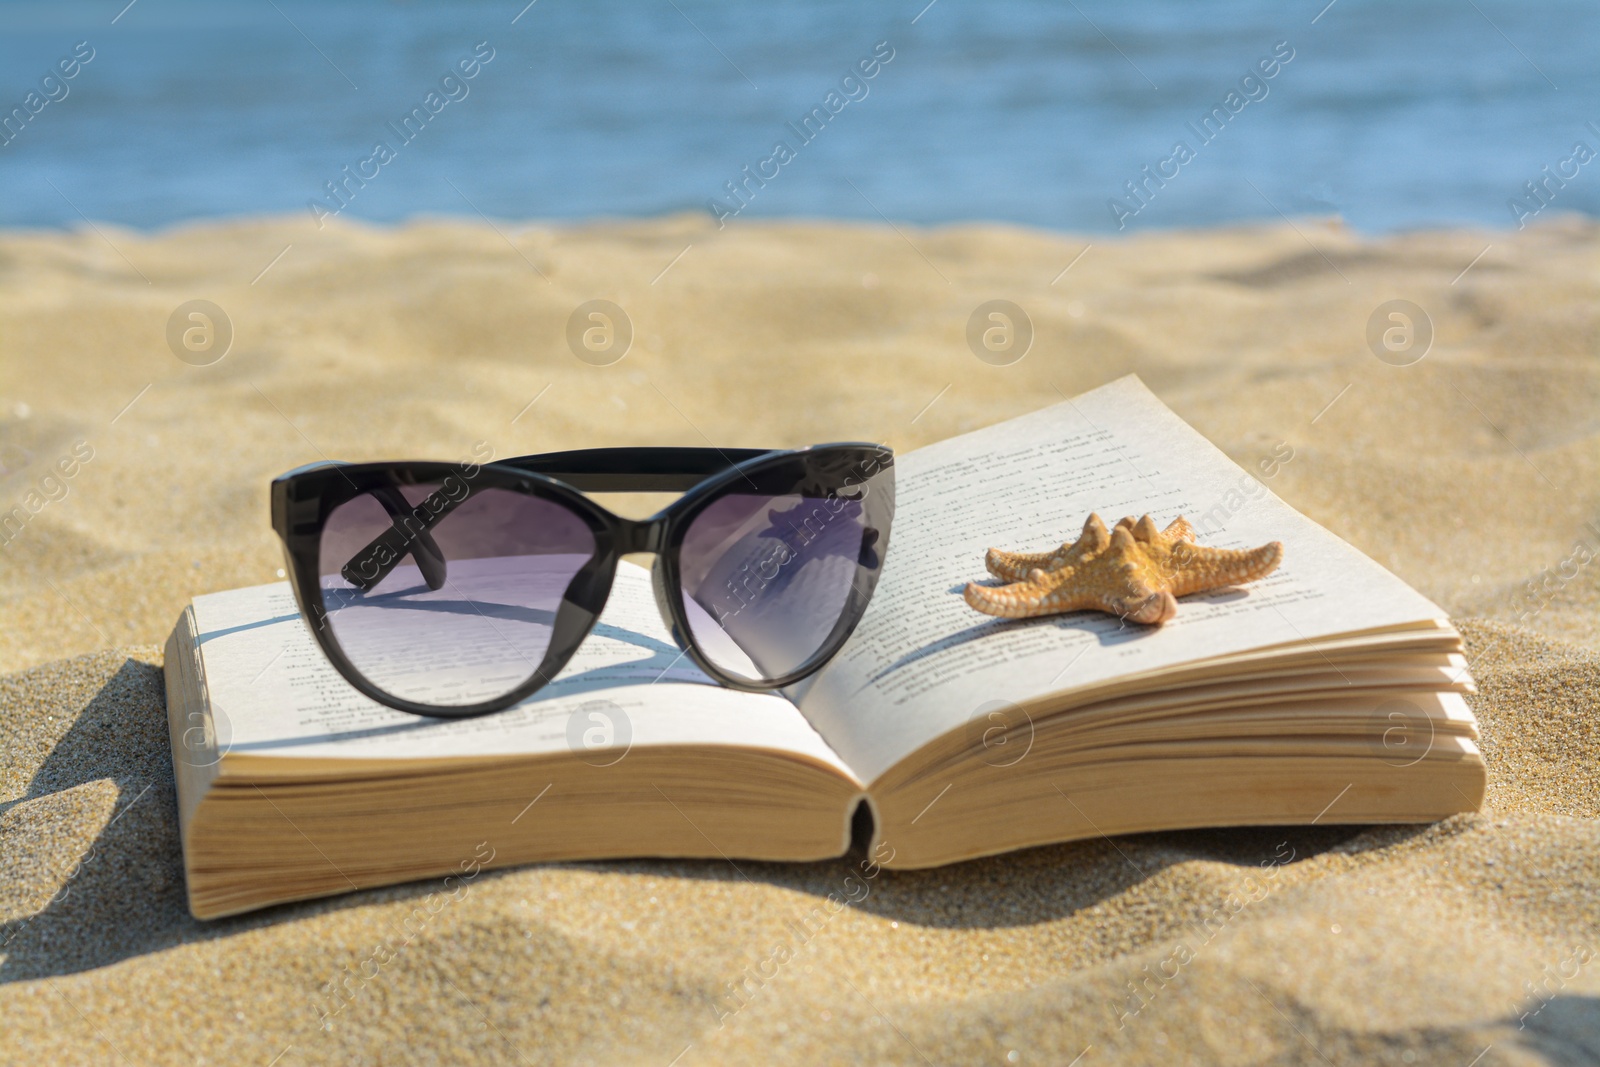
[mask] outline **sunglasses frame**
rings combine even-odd
[[[459,719],[494,713],[514,706],[552,681],[593,629],[608,598],[620,559],[628,553],[653,553],[652,582],[657,604],[675,642],[698,668],[725,687],[759,693],[791,685],[815,672],[837,653],[859,621],[882,573],[894,507],[892,449],[872,443],[847,442],[790,450],[643,447],[591,449],[518,457],[495,462],[390,461],[354,464],[323,462],[289,471],[271,482],[271,523],[283,543],[289,579],[299,609],[319,647],[341,676],[361,693],[393,709],[427,717]],[[595,540],[595,554],[579,569],[561,598],[543,660],[527,680],[499,697],[469,705],[426,705],[387,693],[371,683],[348,658],[329,627],[319,572],[322,532],[327,519],[340,505],[365,494],[377,496],[398,522],[397,506],[413,508],[398,491],[404,486],[446,485],[453,478],[467,490],[451,507],[488,488],[507,490],[559,503],[587,524]],[[753,681],[717,667],[695,642],[681,586],[679,553],[692,521],[708,506],[738,486],[795,464],[804,485],[824,486],[826,496],[843,495],[859,487],[878,521],[867,521],[878,537],[863,544],[848,597],[832,632],[815,654],[783,677]],[[682,496],[647,519],[634,520],[618,516],[590,499],[584,492],[682,492]],[[867,483],[887,472],[890,480],[871,487]],[[863,561],[869,549],[877,555],[875,566]],[[431,542],[424,530],[412,540]]]

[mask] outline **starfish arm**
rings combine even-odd
[[[1091,512],[1077,541],[1064,543],[1054,550],[1042,553],[1012,553],[990,548],[986,556],[986,569],[995,577],[1012,582],[1024,580],[1032,569],[1054,571],[1092,557],[1104,549],[1109,541],[1109,536],[1103,522],[1097,514]]]
[[[964,590],[964,598],[967,604],[982,613],[1003,618],[1022,619],[1089,609],[1105,610],[1102,597],[1095,593],[1062,588],[1050,592],[1031,582],[1019,582],[1004,586],[994,587],[969,583]]]
[[[964,591],[964,600],[974,609],[993,616],[1016,619],[1030,618],[1086,610],[1096,610],[1142,624],[1159,625],[1174,617],[1177,610],[1176,600],[1166,591],[1139,587],[1123,592],[1114,592],[1071,585],[1050,590],[1035,582],[1018,582],[1006,586],[994,587],[969,583]]]
[[[986,568],[992,576],[1008,581],[1020,581],[1033,569],[1051,570],[1061,565],[1074,545],[1069,542],[1052,551],[1040,553],[1014,553],[992,548],[986,554]]]
[[[1182,596],[1257,580],[1271,573],[1281,562],[1283,551],[1281,542],[1273,542],[1252,550],[1230,550],[1201,546],[1188,542],[1181,542],[1173,548],[1170,560],[1170,575],[1166,584],[1173,596]]]
[[[1177,602],[1171,593],[1163,589],[1141,594],[1137,593],[1111,600],[1110,610],[1121,617],[1131,621],[1149,625],[1159,625],[1172,619],[1177,614]]]
[[[1195,530],[1185,517],[1179,516],[1170,523],[1162,532],[1163,536],[1173,541],[1193,542],[1195,538]]]
[[[997,587],[969,583],[963,595],[969,605],[982,612],[1012,618],[1026,618],[1063,612],[1100,607],[1098,586],[1085,581],[1086,576],[1070,566],[1047,572],[1035,567],[1024,580]]]
[[[1147,543],[1156,543],[1161,536],[1161,532],[1157,527],[1153,519],[1147,513],[1136,522],[1131,528],[1135,541]]]
[[[1097,552],[1103,549],[1109,541],[1109,533],[1101,517],[1096,513],[1090,513],[1085,522],[1080,535],[1079,542],[1085,544],[1087,548]]]

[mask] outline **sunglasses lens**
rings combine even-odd
[[[794,462],[751,474],[745,486],[737,484],[698,513],[687,528],[678,556],[682,590],[693,639],[705,657],[725,673],[757,684],[789,676],[824,653],[831,656],[859,620],[881,571],[894,506],[892,467],[881,460],[866,465],[841,463],[835,475],[822,477]]]
[[[433,706],[466,706],[501,697],[533,676],[549,645],[556,611],[571,580],[596,553],[595,537],[583,519],[559,503],[497,488],[482,489],[458,503],[468,487],[448,479],[444,483],[376,489],[338,506],[326,520],[319,548],[319,569],[324,609],[335,641],[357,670],[376,687],[395,697]],[[421,519],[442,506],[454,506],[430,525]]]

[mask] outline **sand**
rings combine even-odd
[[[422,222],[391,230],[274,219],[146,233],[0,234],[0,508],[35,503],[0,555],[0,1063],[794,1063],[1306,1063],[1571,1064],[1600,1062],[1600,570],[1600,237],[1597,224],[1568,219],[1518,232],[1436,232],[1367,240],[1326,220],[1110,240],[984,226],[918,230],[824,224],[712,224],[689,217],[571,227]],[[880,874],[867,897],[806,939],[790,923],[839,888],[852,866],[650,861],[539,867],[485,875],[406,939],[400,928],[438,885],[402,886],[201,925],[185,911],[159,665],[161,641],[193,594],[275,579],[282,562],[266,520],[266,482],[284,469],[319,458],[460,457],[485,440],[501,455],[603,444],[769,445],[870,438],[906,449],[1041,406],[1131,371],[1242,464],[1293,449],[1269,486],[1436,599],[1461,622],[1482,692],[1475,700],[1491,777],[1486,811],[1428,827],[1191,831],[1058,846],[929,872]],[[621,362],[595,367],[574,357],[563,335],[574,307],[597,297],[626,308],[635,338]],[[1036,334],[1027,356],[1009,367],[981,363],[964,337],[974,307],[996,297],[1024,307]],[[191,367],[168,349],[167,318],[191,298],[223,306],[235,335],[221,362]],[[1425,308],[1435,337],[1419,363],[1392,367],[1367,347],[1368,317],[1391,298]]]

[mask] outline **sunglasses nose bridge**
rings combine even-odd
[[[661,516],[649,519],[641,520],[619,519],[617,530],[617,550],[619,554],[638,553],[644,552],[660,554],[666,545],[667,520]]]

